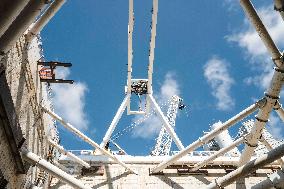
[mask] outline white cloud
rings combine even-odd
[[[88,127],[89,121],[88,123],[87,117],[84,111],[85,103],[85,95],[88,89],[86,84],[80,82],[76,82],[73,84],[63,84],[57,85],[59,84],[52,85],[54,96],[53,100],[54,106],[56,113],[63,117],[64,119],[76,127],[76,128],[86,130]],[[56,68],[56,77],[59,78],[67,78],[70,74],[70,70],[65,68],[63,69],[58,68],[57,70]]]
[[[267,129],[272,135],[275,139],[283,139],[283,134],[282,136],[283,130],[283,123],[278,116],[273,113],[271,113],[269,118],[268,127],[266,127]]]
[[[228,69],[228,64],[229,63],[224,60],[217,57],[212,57],[206,64],[204,67],[204,75],[210,85],[212,90],[212,94],[217,100],[217,109],[225,111],[226,110],[230,110],[233,106],[234,108],[234,100],[230,95],[230,91],[231,87],[234,82],[234,81],[229,74]]]
[[[158,134],[162,126],[162,124],[160,120],[157,115],[152,115],[140,125],[134,128],[132,135],[133,137],[138,138],[143,138],[145,139],[152,138]],[[160,103],[158,104],[162,104],[169,100],[173,95],[180,95],[180,91],[178,83],[175,78],[174,74],[172,73],[167,73],[165,77],[164,81],[160,89],[160,91],[156,96],[155,94],[155,99]],[[133,120],[134,122],[142,118],[142,116],[137,115]]]
[[[165,79],[161,87],[160,92],[157,97],[158,99],[159,100],[166,101],[170,99],[173,95],[180,95],[180,91],[179,86],[175,77],[173,73],[167,73],[165,77]]]
[[[246,18],[244,21],[244,25],[241,32],[236,33],[226,37],[229,42],[236,42],[244,51],[246,55],[250,61],[251,69],[256,74],[252,76],[245,79],[245,83],[249,84],[253,84],[260,87],[262,89],[266,89],[269,84],[273,74],[273,63],[263,43],[254,28]],[[283,33],[284,33],[283,21],[280,15],[275,11],[272,10],[273,6],[268,7],[263,7],[258,10],[259,14],[272,38],[279,47],[280,48],[284,47]]]

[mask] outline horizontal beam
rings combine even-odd
[[[270,151],[266,154],[256,159],[249,162],[235,170],[224,176],[219,178],[215,179],[215,181],[210,184],[206,187],[204,188],[209,189],[213,189],[222,188],[232,183],[238,179],[243,177],[270,163],[271,163],[282,157],[284,154],[284,144],[283,144],[278,147]]]
[[[95,142],[88,137],[84,134],[69,123],[68,123],[65,121],[59,116],[53,112],[49,110],[44,107],[41,108],[52,117],[61,123],[65,128],[69,130],[80,138],[84,141],[88,143],[95,148],[100,152],[113,160],[117,163],[125,168],[131,172],[136,174],[135,172],[124,163],[115,156],[108,151],[103,148],[99,147],[101,146]]]
[[[160,164],[155,168],[151,171],[154,173],[158,172],[162,170],[184,156],[193,151],[197,148],[209,141],[222,132],[243,119],[254,112],[260,107],[261,107],[266,103],[266,99],[262,99],[247,108],[241,112],[225,122],[218,127],[213,130],[197,140],[188,146],[177,154],[171,157]]]
[[[50,61],[44,62],[38,61],[37,65],[50,66],[56,66],[71,67],[72,65],[72,63],[66,63],[55,61]]]
[[[58,79],[40,79],[41,82],[54,83],[66,83],[73,84],[74,82],[74,80],[70,80]]]

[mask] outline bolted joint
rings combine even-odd
[[[256,116],[255,115],[255,119],[260,122],[266,123],[270,120],[265,120],[260,118]]]
[[[256,143],[250,143],[246,137],[244,143],[248,146],[254,148],[255,148],[259,145]]]
[[[267,103],[267,99],[265,97],[261,99],[256,102],[256,104],[258,107],[258,108],[262,109]]]
[[[281,56],[274,58],[272,58],[273,63],[275,64],[276,68],[274,68],[275,70],[280,72],[283,73],[284,72],[283,67],[281,70],[280,68],[282,64],[283,66],[284,61],[284,57],[282,52]]]
[[[282,105],[279,101],[278,99],[275,103],[275,104],[273,108],[274,110],[278,110],[282,108]]]

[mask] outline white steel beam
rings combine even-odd
[[[115,128],[121,117],[127,105],[127,104],[130,99],[131,94],[127,94],[121,104],[118,110],[117,111],[117,112],[110,125],[103,139],[103,140],[100,145],[101,148],[104,148],[108,141],[109,141],[112,134],[115,129]]]
[[[277,170],[277,171],[269,175],[267,179],[260,182],[253,186],[251,189],[282,189],[284,188],[284,174],[283,170]]]
[[[49,144],[50,144],[56,148],[56,150],[57,148],[59,152],[71,158],[77,162],[78,163],[87,168],[90,168],[90,165],[86,162],[81,159],[72,153],[67,151],[67,150],[64,149],[64,148],[53,141],[49,139],[48,140]]]
[[[83,140],[91,145],[103,154],[112,159],[117,163],[125,168],[130,171],[136,174],[136,172],[135,172],[131,169],[123,162],[120,160],[115,156],[108,151],[103,148],[99,147],[101,146],[95,142],[81,132],[69,123],[68,123],[65,121],[59,116],[53,112],[49,110],[44,107],[42,107],[44,111],[50,115],[52,117],[61,123],[65,128],[69,130],[75,134]]]
[[[33,153],[26,150],[22,150],[22,155],[24,159],[25,159],[29,162],[46,171],[60,180],[65,183],[68,184],[73,187],[81,189],[91,189],[91,188],[86,186],[79,180],[68,174],[52,164],[43,159],[37,155]]]
[[[249,162],[235,170],[224,176],[216,179],[210,184],[206,187],[204,188],[209,189],[216,189],[225,187],[232,183],[238,179],[243,177],[253,172],[262,167],[275,161],[280,158],[284,155],[284,144],[283,144],[278,147],[272,150],[266,154]]]
[[[152,23],[151,28],[152,26],[151,33],[150,46],[149,57],[148,74],[148,90],[150,90],[149,93],[152,94],[152,76],[153,72],[154,56],[155,45],[156,33],[157,18],[158,10],[158,0],[153,0],[153,8],[152,19]]]
[[[279,102],[278,100],[277,103],[274,108],[274,109],[282,121],[284,122],[284,108],[283,110],[282,106]]]
[[[237,146],[244,142],[245,138],[243,137],[238,139],[228,146],[224,148],[223,148],[207,158],[207,159],[201,162],[197,163],[194,167],[194,168],[191,169],[191,171],[195,171],[206,165],[218,157],[219,157],[230,151],[236,147]]]
[[[271,55],[272,59],[274,60],[277,67],[281,67],[283,63],[281,59],[281,54],[276,46],[267,30],[263,24],[261,20],[253,6],[250,0],[240,0],[240,3],[244,10],[247,16],[253,25],[261,39],[266,47],[268,51]]]
[[[168,120],[164,115],[162,111],[154,98],[150,93],[149,95],[148,95],[150,100],[154,107],[154,109],[159,117],[161,121],[162,122],[164,127],[172,138],[176,144],[179,149],[182,150],[184,149],[184,147],[174,130],[172,126],[169,124]]]
[[[240,121],[254,112],[260,107],[261,107],[266,103],[266,99],[263,99],[250,106],[241,112],[225,122],[218,127],[213,130],[197,140],[188,146],[177,154],[169,158],[161,163],[151,171],[155,173],[160,171],[167,167],[167,166],[172,164],[181,158],[207,142],[212,139],[217,135],[219,134],[233,125]]]
[[[284,1],[282,0],[274,0],[274,8],[277,12],[278,11],[284,21]]]
[[[155,43],[156,37],[157,24],[158,6],[158,0],[153,0],[152,18],[151,31],[150,47],[149,52],[149,56],[148,73],[148,84],[147,86],[148,94],[152,94],[153,93],[152,88],[152,80],[153,70],[154,58],[154,54],[156,42]],[[150,101],[151,101],[148,95],[147,94],[146,101],[146,112],[149,112],[150,110]]]
[[[261,136],[262,131],[265,126],[266,122],[267,122],[271,111],[278,99],[282,86],[284,78],[283,69],[283,63],[282,56],[278,49],[274,43],[265,27],[262,22],[253,6],[249,0],[240,0],[241,5],[252,23],[266,47],[272,58],[277,68],[275,68],[274,74],[269,87],[265,94],[267,101],[266,105],[261,109],[259,111],[256,117],[256,120],[253,127],[251,132],[255,134],[247,136],[247,142],[244,150],[241,156],[240,161],[240,165],[242,165],[248,161],[249,161],[259,140]]]
[[[54,0],[53,2],[42,15],[35,23],[29,31],[26,36],[27,41],[31,41],[34,37],[35,36],[40,32],[54,15],[59,11],[62,6],[66,1],[67,0]]]
[[[47,1],[45,0],[30,0],[29,2],[24,8],[13,22],[1,37],[0,40],[0,56],[4,55],[5,53],[9,51],[16,42],[24,33],[28,28],[35,20],[37,16],[39,16],[41,11],[46,5]]]
[[[20,13],[22,11],[29,1],[30,0],[14,0],[9,2],[9,6],[6,8],[3,7],[1,10],[0,29],[0,38],[8,28],[13,22]]]
[[[131,88],[132,70],[133,52],[132,41],[133,36],[134,20],[133,2],[133,1],[134,0],[129,0],[129,13],[128,30],[128,67],[127,84],[127,94],[131,94]],[[129,105],[128,107],[130,107]]]
[[[272,150],[273,148],[269,142],[263,137],[262,141],[261,141],[263,145],[267,148],[268,151]],[[284,163],[283,159],[281,158],[279,158],[278,162],[281,167],[283,167]]]

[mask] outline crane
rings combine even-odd
[[[163,113],[160,107],[155,99],[153,95],[152,85],[152,81],[154,58],[154,53],[156,42],[155,43],[156,35],[156,30],[158,10],[158,0],[153,0],[152,15],[151,30],[151,34],[149,52],[148,75],[147,79],[138,79],[132,78],[132,68],[133,52],[132,43],[134,23],[134,11],[133,0],[129,0],[129,10],[128,33],[128,48],[127,79],[127,83],[125,87],[125,96],[112,121],[100,145],[103,148],[107,148],[107,145],[110,141],[110,139],[125,109],[127,109],[127,114],[129,115],[133,114],[147,115],[150,110],[150,105],[156,113],[162,123],[164,128],[165,128],[180,150],[184,149],[183,145],[170,124],[167,118]],[[144,110],[140,104],[138,110],[133,110],[131,107],[131,101],[133,95],[138,96],[140,103],[144,102]],[[141,99],[145,96],[145,101]]]
[[[172,142],[172,138],[169,134],[164,127],[162,127],[159,134],[157,139],[155,140],[157,141],[154,149],[151,153],[152,156],[162,156],[169,155]],[[183,101],[179,96],[175,95],[173,97],[172,95],[170,102],[169,107],[167,111],[167,118],[170,125],[174,128],[175,126],[175,120],[177,115],[178,109],[182,109],[186,106],[181,102]]]

